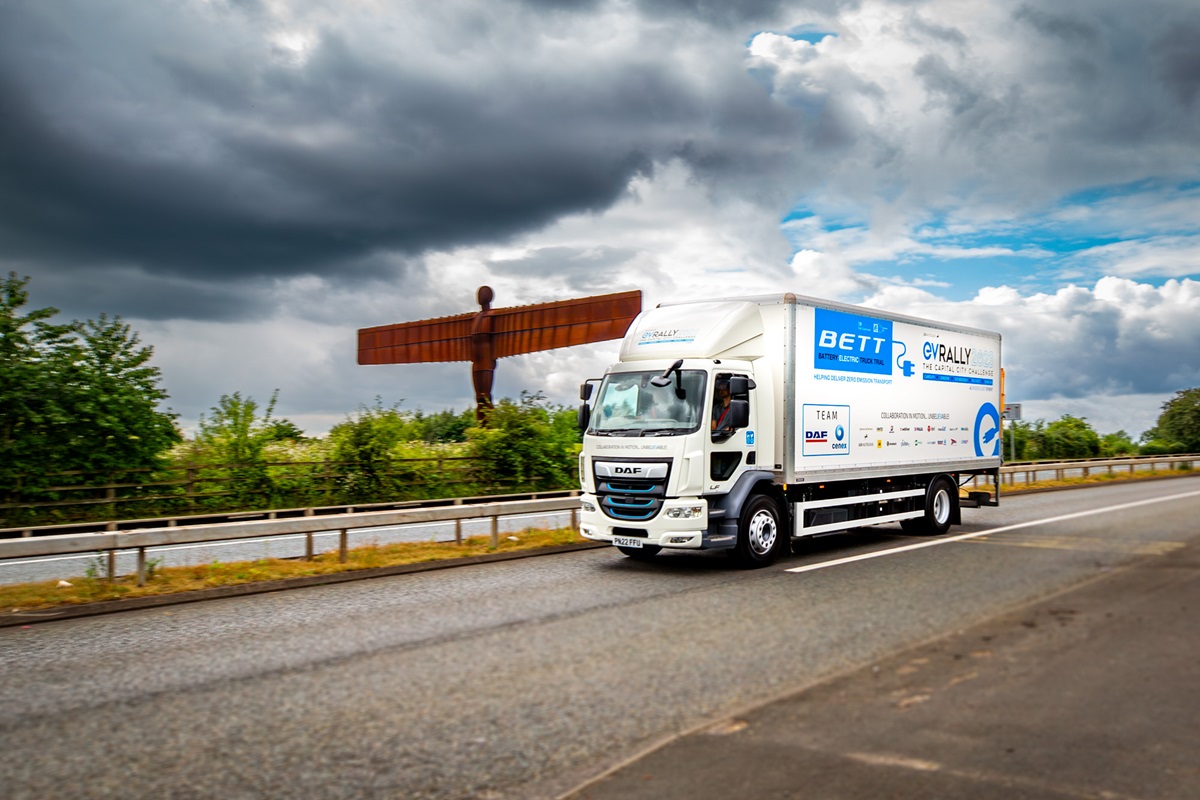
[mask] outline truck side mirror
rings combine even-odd
[[[592,382],[586,381],[580,385],[580,391],[579,396],[580,400],[587,402],[591,397],[594,387]]]
[[[585,432],[589,426],[590,420],[591,410],[590,406],[585,403],[579,406],[577,418],[577,424],[581,434]]]
[[[734,376],[729,378],[730,393],[731,397],[738,398],[744,398],[748,397],[750,389],[755,388],[752,380],[743,376]]]
[[[732,427],[736,429],[744,428],[749,425],[749,401],[744,399],[731,399],[729,410],[732,421]]]
[[[727,439],[738,429],[747,427],[749,423],[749,401],[744,399],[731,399],[728,410],[729,425],[713,432],[711,437],[713,441],[723,441]]]

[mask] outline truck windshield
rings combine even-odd
[[[701,370],[683,370],[671,375],[671,383],[664,387],[656,387],[650,381],[661,372],[638,372],[610,373],[604,380],[597,395],[588,432],[592,434],[621,436],[680,435],[697,430],[705,416],[702,408],[706,385],[706,373]]]

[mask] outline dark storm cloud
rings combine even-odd
[[[1095,24],[1079,15],[1049,12],[1026,5],[1021,5],[1014,14],[1014,19],[1026,22],[1044,35],[1072,45],[1094,46],[1100,44],[1102,34]]]
[[[735,29],[739,26],[766,26],[787,28],[797,24],[811,23],[813,15],[835,14],[840,11],[851,10],[861,6],[860,0],[762,0],[636,0],[637,8],[650,18],[674,18],[686,22],[697,22]]]
[[[1195,107],[1200,94],[1200,14],[1194,14],[1192,19],[1173,26],[1157,40],[1159,61],[1158,62],[1161,78],[1170,91],[1183,102]]]
[[[1200,34],[1200,11],[1192,4],[1170,0],[1149,0],[1136,6],[1120,1],[1090,2],[1057,3],[1052,12],[1023,5],[1013,14],[1015,20],[1028,26],[1057,47],[1058,58],[1046,64],[1078,88],[1075,95],[1090,107],[1077,115],[1085,122],[1079,131],[1089,138],[1108,137],[1116,144],[1126,144],[1168,134],[1194,141],[1195,99],[1200,91],[1200,49],[1195,45]],[[1169,91],[1166,95],[1156,89],[1161,85]]]
[[[30,286],[32,304],[38,307],[52,306],[59,309],[68,318],[93,318],[98,308],[130,318],[150,320],[186,319],[194,320],[231,321],[253,316],[261,309],[255,295],[265,287],[232,285],[168,276],[152,275],[120,268],[111,270],[45,271]]]
[[[0,252],[11,259],[229,279],[338,272],[349,280],[376,250],[410,254],[496,240],[547,225],[566,213],[604,209],[625,192],[629,180],[669,158],[686,158],[707,174],[736,173],[748,164],[785,156],[795,129],[789,114],[730,78],[726,85],[698,85],[686,66],[630,48],[609,61],[583,59],[564,68],[510,51],[483,10],[469,19],[479,30],[447,33],[448,47],[493,47],[499,56],[482,71],[430,65],[419,54],[382,53],[342,30],[320,30],[299,64],[283,46],[266,47],[269,11],[243,2],[200,21],[151,12],[143,22],[116,22],[99,43],[80,29],[96,19],[94,5],[56,14],[13,4],[0,13],[0,154]],[[595,3],[536,3],[572,14]],[[778,4],[766,1],[753,7],[765,13]],[[225,26],[233,44],[221,50]]]
[[[775,19],[786,4],[783,0],[745,0],[741,2],[730,2],[726,0],[638,0],[637,6],[650,16],[673,16],[719,24],[726,24],[742,22],[767,22]]]

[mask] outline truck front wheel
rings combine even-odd
[[[764,495],[756,495],[750,499],[744,507],[740,516],[737,543],[733,552],[735,560],[743,567],[751,568],[767,566],[773,562],[781,535],[780,515],[776,503],[770,498]]]
[[[902,521],[901,526],[907,532],[920,535],[942,535],[949,530],[953,516],[953,505],[957,487],[945,477],[939,477],[932,481],[926,492],[924,513],[922,517]]]

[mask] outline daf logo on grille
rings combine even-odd
[[[625,463],[603,462],[598,461],[594,463],[596,477],[605,478],[633,478],[653,480],[661,480],[667,477],[669,464],[663,463]]]

